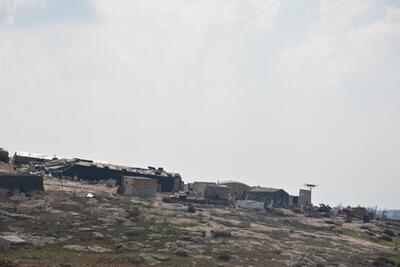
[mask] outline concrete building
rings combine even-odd
[[[289,205],[289,194],[285,191],[282,189],[271,188],[259,187],[253,187],[247,194],[247,200],[251,200],[265,203],[265,207],[283,208],[287,208]]]
[[[220,185],[215,183],[203,182],[194,182],[192,188],[193,192],[192,195],[196,198],[208,200],[231,200],[230,188],[228,186],[224,185]]]
[[[0,171],[0,190],[2,193],[10,191],[17,191],[26,193],[36,191],[44,191],[43,182],[43,177],[35,175],[19,173],[3,171]]]
[[[124,195],[134,196],[148,198],[155,198],[156,196],[158,185],[157,181],[158,180],[149,178],[139,177],[124,176],[122,179],[121,184],[118,189],[118,193]]]
[[[209,185],[216,185],[216,183],[212,182],[195,182],[191,184],[189,184],[189,191],[191,188],[192,194],[192,196],[196,198],[205,198],[205,190],[208,184]]]
[[[311,194],[311,190],[304,189],[300,189],[299,194],[299,198],[298,203],[300,208],[306,208],[312,206]]]
[[[247,192],[251,189],[251,187],[243,183],[235,181],[230,181],[232,180],[228,181],[220,182],[219,185],[224,185],[229,186],[232,199],[237,200],[244,200],[246,197]]]

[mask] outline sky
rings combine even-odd
[[[0,145],[11,152],[20,151],[102,160],[136,167],[161,166],[172,172],[180,172],[186,182],[236,180],[252,185],[283,188],[291,194],[297,194],[306,182],[317,184],[313,192],[313,204],[377,206],[381,208],[400,208],[400,1],[394,0],[155,0],[0,0],[0,126]]]

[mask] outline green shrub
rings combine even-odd
[[[195,207],[191,204],[190,203],[187,209],[187,212],[191,213],[195,213],[196,212]]]

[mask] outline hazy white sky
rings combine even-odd
[[[319,1],[291,0],[0,0],[0,74],[1,118],[0,145],[12,151],[17,150],[105,160],[116,163],[144,167],[149,165],[162,166],[170,171],[180,172],[186,181],[201,180],[238,180],[253,185],[280,187],[295,195],[304,182],[319,184],[315,192],[315,203],[363,205],[400,209],[400,0],[323,0]]]

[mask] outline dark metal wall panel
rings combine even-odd
[[[0,188],[6,189],[9,190],[18,190],[21,192],[44,191],[43,184],[43,177],[39,176],[32,175],[26,174],[0,174]]]

